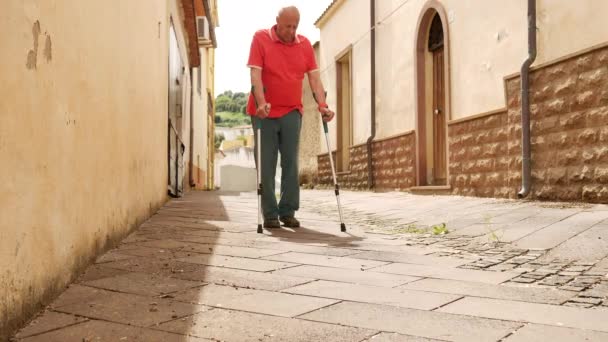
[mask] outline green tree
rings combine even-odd
[[[229,97],[224,95],[219,95],[216,99],[215,103],[216,105],[216,111],[219,112],[230,111],[229,108],[232,104],[233,100]]]
[[[220,146],[222,142],[225,138],[223,135],[220,135],[216,133],[214,136],[214,143],[215,149],[219,149]]]

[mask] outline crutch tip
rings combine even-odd
[[[341,232],[346,232],[346,227],[344,223],[341,223]]]
[[[263,233],[263,229],[261,224],[258,224],[257,229],[257,233],[263,234],[261,233]]]

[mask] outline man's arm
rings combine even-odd
[[[309,84],[318,104],[318,111],[322,114],[323,120],[327,122],[332,120],[335,114],[334,112],[329,109],[326,102],[325,91],[322,82],[320,78],[320,72],[317,70],[312,72],[308,73]]]
[[[251,67],[251,83],[253,87],[253,95],[256,101],[256,115],[261,118],[265,118],[269,114],[270,110],[270,105],[266,103],[263,86],[262,79],[262,70],[258,68]]]

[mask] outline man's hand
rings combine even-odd
[[[330,121],[334,118],[335,114],[333,111],[332,111],[327,107],[319,107],[318,109],[322,116],[322,120],[325,122],[329,122]]]
[[[268,116],[270,112],[271,106],[269,103],[265,103],[260,106],[258,106],[256,112],[256,116],[261,119],[264,119]]]

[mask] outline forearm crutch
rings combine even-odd
[[[346,228],[345,224],[343,220],[343,214],[341,206],[339,190],[339,185],[337,181],[336,173],[333,158],[332,151],[330,145],[327,122],[322,119],[326,141],[327,147],[332,173],[335,190],[335,192],[338,208],[339,213],[340,223],[341,232],[345,232]],[[316,96],[313,91],[313,96],[316,102],[318,103]],[[327,92],[325,92],[325,96],[327,96]],[[322,117],[323,119],[323,114]]]
[[[262,214],[261,199],[263,192],[261,172],[262,167],[261,162],[261,135],[262,119],[258,118],[255,121],[254,129],[256,130],[256,147],[257,153],[256,157],[257,179],[257,186],[258,208],[257,233],[263,233],[262,220],[263,222]],[[251,87],[251,92],[255,102],[256,110],[258,106],[254,91],[254,86]]]

